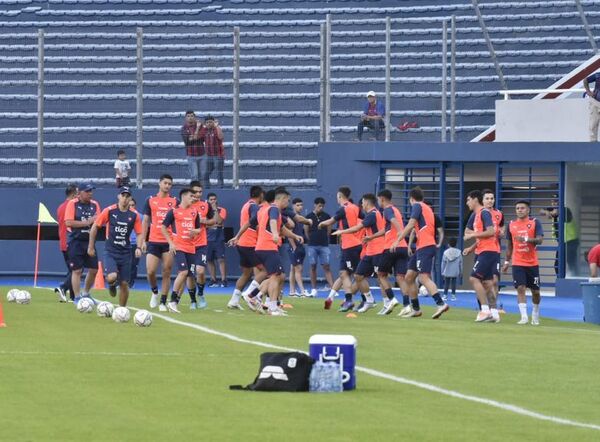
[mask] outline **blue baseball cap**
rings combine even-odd
[[[129,187],[125,186],[124,186],[119,189],[118,195],[125,194],[129,194],[131,196],[132,194]]]
[[[92,184],[88,182],[89,183],[82,183],[78,186],[78,190],[81,192],[87,192],[96,189],[96,187]]]

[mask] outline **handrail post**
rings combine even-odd
[[[141,189],[143,186],[143,29],[139,26],[136,30],[137,49],[136,47],[136,63],[137,67],[136,78],[136,181],[137,187]]]
[[[441,100],[441,142],[446,142],[447,136],[447,49],[447,21],[445,18],[442,23],[442,78],[441,85],[442,83]]]
[[[44,65],[44,29],[38,29],[38,70],[37,93],[37,174],[37,188],[43,188],[43,178],[44,146]]]
[[[386,36],[385,71],[386,78],[385,79],[385,116],[384,120],[385,126],[385,141],[388,142],[390,141],[391,128],[390,124],[391,118],[391,18],[386,16]]]
[[[325,104],[326,87],[326,23],[321,23],[320,28],[320,141],[324,142],[326,138],[325,134],[326,132],[326,102]]]
[[[472,0],[473,5],[485,40],[493,62],[502,88],[507,90],[507,85],[504,78],[501,67],[499,63],[490,37],[478,4],[478,0]]]
[[[450,85],[450,141],[454,143],[456,132],[456,19],[455,15],[451,15],[451,52]]]
[[[588,22],[583,8],[581,4],[580,0],[575,0],[575,1],[582,23],[589,40],[594,53],[598,54],[598,48],[595,39]]]
[[[326,37],[325,60],[326,65],[325,70],[326,74],[325,85],[325,141],[327,142],[331,141],[331,65],[331,15],[327,13],[326,20]]]
[[[239,136],[240,124],[239,120],[240,114],[240,27],[234,27],[233,34],[233,44],[234,48],[233,65],[233,116],[232,153],[232,186],[235,190],[239,188]]]

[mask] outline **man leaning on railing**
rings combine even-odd
[[[202,181],[202,172],[207,169],[205,164],[207,160],[202,139],[201,140],[200,132],[203,126],[201,121],[197,121],[194,111],[188,110],[185,115],[185,120],[181,130],[181,134],[186,150],[190,180]]]
[[[600,71],[591,75],[583,80],[583,85],[589,98],[589,110],[590,114],[589,119],[589,134],[591,142],[598,142],[598,130],[600,122]],[[594,91],[590,90],[589,83],[594,82]]]

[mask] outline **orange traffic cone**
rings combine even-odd
[[[100,260],[98,263],[98,271],[95,278],[94,284],[94,288],[97,289],[106,289],[105,284],[103,272],[103,268]]]
[[[6,323],[4,321],[2,305],[2,303],[0,303],[0,328],[5,327],[7,327]]]

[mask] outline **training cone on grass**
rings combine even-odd
[[[6,323],[4,321],[3,312],[2,303],[0,303],[0,328],[7,327]]]
[[[98,271],[95,278],[94,284],[94,288],[97,289],[106,289],[105,284],[103,272],[103,268],[100,260],[98,263]]]

